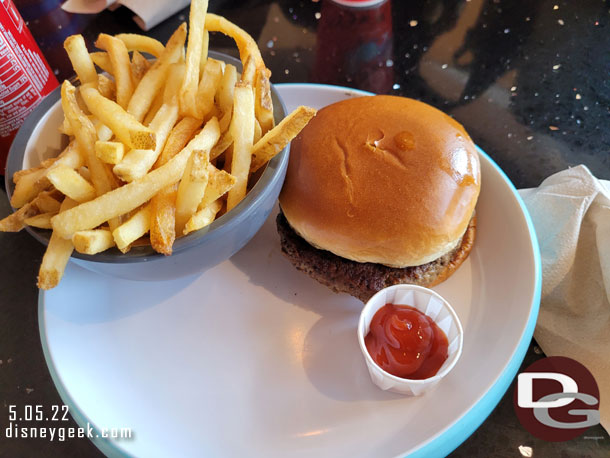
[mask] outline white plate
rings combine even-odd
[[[371,383],[357,340],[356,327],[362,303],[346,295],[337,295],[295,270],[280,252],[274,219],[270,218],[250,243],[233,258],[197,277],[157,283],[129,282],[94,274],[70,263],[58,288],[40,295],[40,332],[47,362],[60,394],[79,424],[91,423],[96,429],[131,427],[134,439],[111,442],[98,436],[93,442],[106,453],[152,456],[348,456],[445,455],[455,448],[487,417],[513,379],[530,341],[537,316],[540,290],[540,262],[536,239],[527,212],[510,181],[485,153],[481,152],[482,190],[477,209],[478,227],[476,244],[467,262],[446,282],[435,289],[453,304],[465,328],[463,355],[453,371],[432,392],[415,399],[381,391]],[[302,103],[318,107],[359,93],[351,89],[314,85],[278,85],[289,110]]]

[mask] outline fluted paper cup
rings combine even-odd
[[[427,288],[413,285],[402,284],[388,287],[381,290],[370,299],[362,310],[358,326],[358,339],[373,383],[382,389],[406,395],[418,396],[433,387],[452,370],[461,355],[463,343],[463,330],[459,318],[449,303],[437,293]],[[425,379],[418,380],[398,377],[387,372],[377,365],[368,351],[364,340],[369,331],[371,321],[376,312],[388,303],[412,306],[432,319],[446,335],[448,339],[448,357],[435,376]]]

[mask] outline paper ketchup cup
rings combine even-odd
[[[383,390],[387,390],[400,394],[416,396],[422,394],[433,387],[452,370],[462,353],[463,339],[463,329],[458,316],[449,303],[437,293],[427,288],[414,285],[401,284],[388,287],[381,290],[370,299],[362,310],[358,326],[358,340],[373,383]],[[378,310],[388,303],[399,305],[407,305],[415,308],[432,319],[446,335],[448,340],[448,357],[434,376],[424,379],[410,379],[398,377],[387,372],[378,365],[368,351],[365,344],[365,338],[369,331],[371,321]]]
[[[13,139],[17,131],[27,116],[42,100],[49,93],[58,86],[58,82],[32,36],[24,21],[11,0],[1,0],[0,5],[0,175],[4,175],[6,159]]]

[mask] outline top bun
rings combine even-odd
[[[466,230],[473,213],[480,189],[480,164],[475,146],[463,127],[449,116],[427,104],[411,99],[393,96],[368,96],[348,99],[321,109],[317,114],[292,142],[285,184],[280,195],[281,208],[293,229],[313,246],[354,261],[378,263],[393,267],[415,266],[431,262],[456,247]]]

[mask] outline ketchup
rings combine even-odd
[[[371,322],[369,332],[365,338],[365,345],[372,358],[382,369],[391,374],[402,378],[415,379],[424,379],[434,376],[448,357],[448,340],[445,334],[432,319],[413,307],[404,305],[386,304],[376,312]]]

